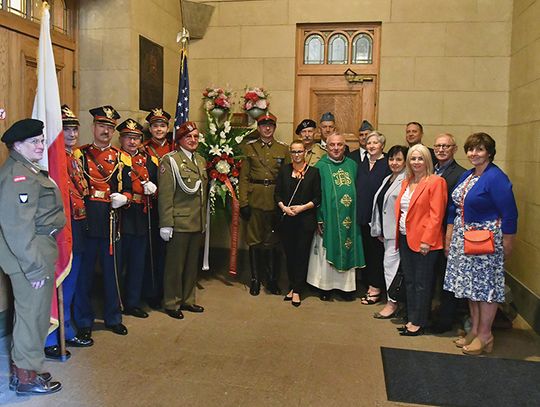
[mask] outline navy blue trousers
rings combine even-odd
[[[121,239],[122,253],[122,261],[125,272],[124,281],[124,307],[127,308],[139,307],[140,305],[142,287],[145,268],[146,251],[148,240],[147,235],[138,236],[127,234],[123,234]]]
[[[120,307],[120,300],[118,296],[116,282],[114,267],[114,256],[109,254],[109,240],[101,237],[88,237],[86,241],[86,246],[83,258],[77,285],[74,303],[74,316],[75,322],[78,328],[91,328],[95,318],[95,314],[92,306],[91,295],[95,272],[96,259],[99,258],[103,274],[104,292],[105,296],[104,301],[104,320],[106,325],[114,325],[121,323],[122,319]],[[120,257],[117,252],[117,270],[120,271]],[[117,247],[121,246],[117,242]]]

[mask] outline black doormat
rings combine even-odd
[[[499,358],[458,355],[381,347],[387,395],[389,401],[393,401],[440,406],[488,407],[540,406],[540,363]]]

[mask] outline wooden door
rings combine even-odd
[[[346,137],[347,143],[352,150],[359,148],[357,139],[359,124],[365,119],[377,127],[377,102],[379,71],[380,25],[371,23],[367,24],[311,24],[299,25],[297,31],[295,106],[294,118],[295,125],[305,118],[310,118],[318,122],[322,114],[329,111],[335,115],[337,130]],[[359,35],[369,37],[372,42],[370,62],[355,63],[352,44]],[[315,36],[319,38],[324,44],[322,49],[325,54],[318,63],[306,63],[306,41]],[[330,54],[331,40],[337,36],[341,36],[344,41],[348,41],[348,50],[344,52],[345,60],[341,63],[332,63]]]
[[[37,85],[37,56],[39,37],[39,24],[4,11],[0,10],[0,89],[0,108],[5,110],[5,118],[0,121],[0,135],[16,121],[31,116]],[[69,105],[77,112],[78,102],[76,84],[74,80],[76,69],[76,53],[75,40],[64,34],[52,31],[53,45],[61,102]],[[7,150],[2,142],[0,144],[0,164],[4,161],[7,155]]]

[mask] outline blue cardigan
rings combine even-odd
[[[501,226],[503,234],[515,234],[517,230],[517,223],[518,213],[511,182],[507,176],[499,167],[492,163],[490,163],[478,180],[465,197],[464,207],[464,215],[466,223],[487,221],[492,220],[501,219]],[[453,224],[456,216],[456,206],[452,199],[449,199],[448,212],[448,224]],[[455,190],[474,170],[474,168],[464,172],[456,185]]]

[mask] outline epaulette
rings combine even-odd
[[[126,165],[131,166],[132,164],[131,156],[122,151],[119,151],[120,157],[120,161],[121,161]]]
[[[252,139],[254,140],[250,140],[245,143],[248,144],[252,144],[257,142],[258,141],[260,140],[258,139]]]
[[[163,160],[163,158],[168,156],[170,157],[177,153],[177,150],[174,150],[170,152],[165,154],[162,158]]]
[[[284,145],[282,146],[288,147],[288,144],[276,139],[274,140],[279,144]]]
[[[73,155],[76,159],[80,160],[83,155],[82,150],[82,146],[81,148],[77,148],[73,151]]]

